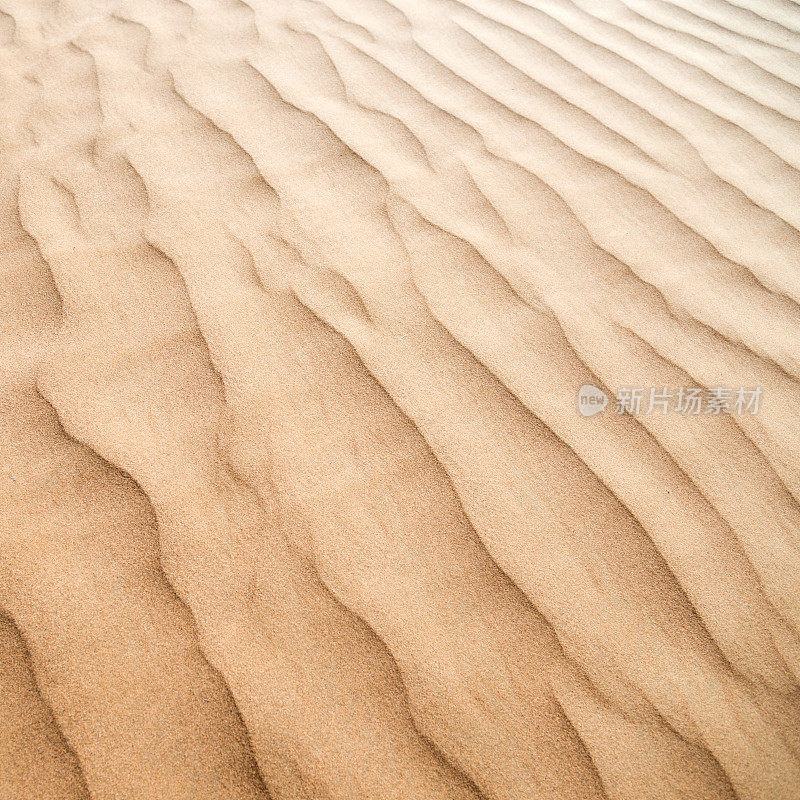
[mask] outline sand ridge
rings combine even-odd
[[[0,0],[0,327],[2,532],[0,536],[0,786],[13,798],[399,798],[788,800],[800,794],[800,355],[800,205],[800,11],[788,0],[247,0]],[[577,414],[576,393],[586,383],[616,394],[620,387],[759,386],[764,392],[759,414]]]

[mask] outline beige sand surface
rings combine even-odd
[[[15,800],[799,800],[800,782],[800,5],[787,0],[0,0],[0,799]],[[759,413],[617,413],[579,414],[577,391],[587,383],[616,396],[627,387],[759,387]]]

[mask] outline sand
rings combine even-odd
[[[0,798],[26,800],[796,800],[800,786],[800,5],[780,0],[0,0]],[[691,388],[703,389],[700,413],[669,406]],[[590,416],[577,400],[582,387],[609,405]],[[732,407],[743,389],[758,393],[757,408]],[[633,386],[643,392],[641,410],[618,403]],[[709,396],[720,386],[730,403],[715,414]]]

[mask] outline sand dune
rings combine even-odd
[[[800,6],[782,0],[0,0],[0,741],[0,795],[17,800],[267,800],[793,800],[800,793]],[[586,417],[577,399],[587,385],[608,398],[606,410]],[[707,402],[697,413],[678,406],[691,387]],[[631,387],[641,389],[643,407],[615,408]],[[711,405],[718,386],[727,405]]]

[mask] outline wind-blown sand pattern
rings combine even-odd
[[[0,797],[25,800],[797,800],[800,786],[800,5],[779,0],[0,0]],[[759,414],[579,414],[575,396],[585,383],[600,387],[759,386],[764,392]]]

